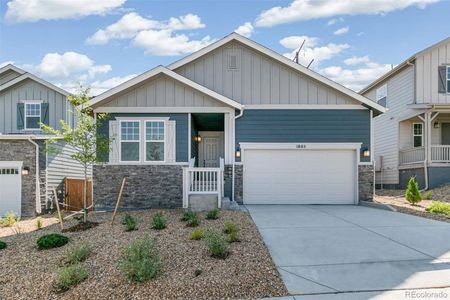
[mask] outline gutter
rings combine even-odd
[[[35,158],[36,164],[35,168],[36,172],[35,176],[36,176],[35,182],[36,188],[36,195],[35,199],[36,203],[36,211],[37,213],[41,213],[40,193],[39,174],[39,145],[35,142],[33,141],[31,137],[30,138],[29,136],[28,141],[35,146],[35,152],[36,150]]]
[[[233,157],[232,172],[232,199],[230,200],[234,201],[235,183],[235,153],[233,153]],[[234,121],[235,120],[243,116],[244,110],[244,106],[242,106],[241,110],[240,108],[240,113],[234,117]],[[233,135],[234,142],[235,141],[236,127],[235,125]]]

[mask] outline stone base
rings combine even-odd
[[[235,176],[234,195],[234,201],[235,201],[240,204],[243,204],[243,165],[235,165]]]
[[[373,201],[374,191],[374,169],[373,165],[359,165],[358,168],[358,183],[359,197],[359,201]]]
[[[190,195],[189,198],[189,209],[195,211],[206,211],[219,208],[218,207],[217,203],[218,205],[217,195]]]

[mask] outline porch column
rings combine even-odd
[[[425,153],[427,162],[427,166],[431,160],[431,113],[432,112],[428,111],[426,112],[425,113],[425,119],[424,123],[425,127]]]

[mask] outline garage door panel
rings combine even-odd
[[[12,211],[19,215],[21,214],[21,171],[20,167],[13,165],[8,165],[3,163],[0,167],[0,216],[4,215],[8,212]]]
[[[355,150],[259,150],[245,150],[244,173],[244,187],[243,194],[245,203],[259,204],[354,204],[355,195],[355,178],[356,156]]]

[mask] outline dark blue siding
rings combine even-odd
[[[450,167],[429,167],[428,173],[429,175],[429,188],[435,188],[441,186],[445,184],[449,184],[450,182]]]
[[[370,148],[370,114],[369,110],[330,110],[322,109],[320,110],[245,110],[243,116],[236,120],[236,143],[245,142],[269,142],[303,143],[313,142],[330,143],[334,142],[339,143],[351,142],[362,143],[361,149]],[[361,161],[370,161],[370,158],[361,156]]]
[[[188,162],[188,114],[178,113],[161,114],[151,113],[115,113],[113,114],[109,114],[109,120],[113,120],[117,117],[169,117],[171,120],[176,121],[176,162]],[[109,136],[109,122],[105,121],[102,125],[98,130],[99,134],[101,134],[105,136]],[[102,157],[102,161],[108,161],[108,154],[106,154],[105,157]]]

